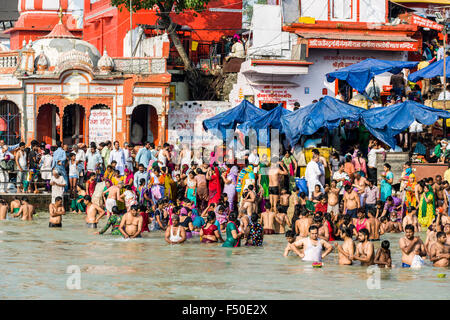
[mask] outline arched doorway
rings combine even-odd
[[[138,105],[133,111],[131,116],[130,137],[130,142],[135,144],[142,145],[145,141],[154,142],[158,141],[158,116],[155,107],[148,105]]]
[[[4,140],[7,145],[13,145],[19,143],[21,139],[20,126],[20,112],[17,106],[13,101],[4,100],[0,102],[0,140]]]
[[[84,141],[85,125],[84,121],[85,119],[85,110],[83,106],[76,104],[72,104],[65,107],[64,112],[62,123],[63,143],[69,145],[77,144]]]
[[[60,140],[60,131],[61,123],[59,113],[59,109],[55,105],[51,104],[45,104],[40,107],[38,113],[37,120],[36,137],[38,141],[42,141],[48,144],[54,145],[58,141]]]
[[[113,127],[111,111],[107,105],[99,104],[95,105],[91,108],[89,120],[89,138],[88,136],[89,143],[94,142],[98,145],[100,142],[113,141],[113,132],[112,127]]]

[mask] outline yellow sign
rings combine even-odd
[[[191,48],[192,51],[197,51],[198,46],[198,42],[196,41],[192,41]]]

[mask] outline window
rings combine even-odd
[[[352,19],[353,14],[352,9],[353,9],[352,4],[352,0],[331,0],[332,2],[332,18],[335,19]]]

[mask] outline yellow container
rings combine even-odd
[[[311,24],[315,24],[315,18],[313,17],[299,17],[299,23]]]

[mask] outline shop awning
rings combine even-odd
[[[425,28],[429,28],[434,30],[441,31],[443,30],[444,26],[434,21],[420,16],[415,14],[410,13],[406,13],[406,14],[399,15],[399,19],[400,18],[410,24],[416,25]]]
[[[318,131],[320,128],[325,127],[331,130],[337,128],[342,119],[347,119],[353,121],[358,121],[364,109],[354,106],[326,95],[321,101],[301,108],[291,113],[281,117],[282,128],[291,146],[295,145],[303,135],[311,135]]]
[[[278,106],[265,114],[253,120],[248,121],[237,126],[238,129],[246,135],[249,129],[253,129],[257,131],[267,129],[278,129],[282,134],[282,130],[281,117],[291,113],[291,111],[284,108],[281,103]]]
[[[332,82],[338,79],[347,81],[349,85],[360,93],[364,93],[367,86],[374,77],[376,75],[388,72],[396,74],[405,68],[411,69],[417,66],[419,62],[399,61],[393,61],[373,59],[367,59],[360,62],[327,74],[326,75],[328,82]]]
[[[371,134],[391,147],[394,148],[396,144],[394,137],[405,130],[415,121],[425,125],[432,125],[440,118],[450,118],[450,112],[429,107],[413,101],[407,101],[392,106],[375,108],[362,112],[361,117],[362,122]]]
[[[412,82],[416,82],[423,79],[428,79],[433,78],[437,76],[443,76],[444,72],[444,61],[442,58],[441,60],[434,62],[428,66],[411,74],[408,76],[408,80]],[[446,59],[446,74],[448,78],[450,75],[450,59]]]
[[[244,100],[235,107],[227,111],[220,113],[215,116],[210,118],[203,121],[203,127],[205,131],[214,130],[220,131],[224,140],[226,137],[226,130],[235,130],[238,124],[244,123],[244,122],[256,119],[261,116],[267,114],[265,110],[258,108],[248,101]]]
[[[353,49],[376,50],[399,51],[418,51],[419,47],[419,42],[412,38],[400,35],[370,35],[351,33],[313,33],[298,31],[297,34],[302,37],[308,40],[308,48],[315,48],[338,49]]]

